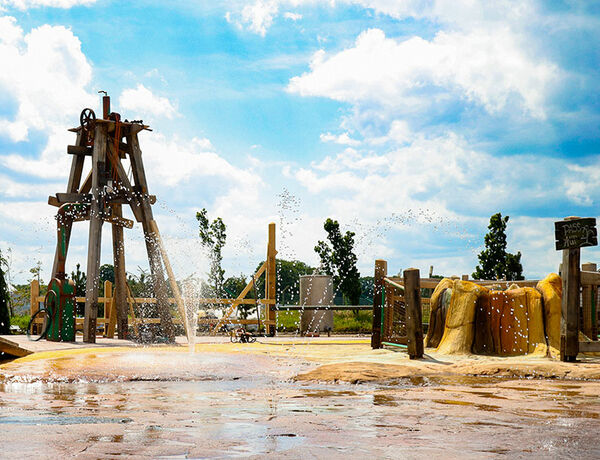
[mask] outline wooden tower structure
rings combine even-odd
[[[85,211],[75,214],[63,213],[64,236],[58,243],[51,277],[56,278],[61,253],[66,257],[73,221],[89,220],[89,230],[83,337],[84,342],[94,343],[96,338],[99,291],[99,275],[102,227],[105,222],[112,226],[113,261],[115,272],[115,290],[113,306],[116,310],[118,338],[126,338],[128,327],[128,290],[125,271],[124,228],[133,228],[133,221],[123,218],[122,209],[123,205],[129,206],[137,222],[142,224],[154,292],[157,302],[162,334],[172,341],[175,334],[165,278],[165,270],[183,322],[188,332],[185,308],[155,221],[151,205],[157,200],[149,191],[138,136],[139,132],[151,129],[140,120],[122,121],[120,115],[110,111],[110,97],[104,93],[102,118],[97,118],[93,110],[88,108],[83,110],[80,117],[80,126],[68,130],[77,134],[75,145],[69,145],[66,152],[73,156],[66,192],[49,197],[48,203],[58,208],[76,203],[85,204]],[[91,158],[91,168],[86,178],[82,179],[86,157]],[[128,158],[132,175],[131,180],[122,162]]]

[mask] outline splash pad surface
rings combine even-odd
[[[3,458],[22,458],[35,455],[72,456],[79,458],[164,458],[232,457],[346,458],[350,455],[396,458],[407,457],[481,458],[504,454],[520,455],[597,457],[600,453],[594,434],[600,427],[600,383],[591,371],[600,367],[594,357],[570,367],[588,375],[560,374],[559,362],[536,358],[443,357],[430,353],[424,361],[409,361],[405,354],[386,350],[371,350],[367,343],[318,344],[323,342],[299,339],[251,344],[198,343],[193,354],[186,347],[106,348],[55,351],[34,354],[0,367],[0,393]],[[538,368],[559,379],[519,378],[502,372],[521,367]],[[468,375],[475,365],[495,367],[504,370],[482,376]]]

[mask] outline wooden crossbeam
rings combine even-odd
[[[218,331],[231,315],[237,307],[250,291],[253,286],[255,282],[265,271],[267,267],[267,262],[265,261],[257,271],[246,286],[234,301],[231,306],[225,313],[221,319],[217,322],[216,326],[212,329],[211,335],[215,335]]]

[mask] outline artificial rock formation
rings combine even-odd
[[[551,274],[545,279],[539,282],[536,288],[520,288],[514,285],[506,290],[491,290],[468,281],[444,279],[439,283],[434,292],[431,301],[430,327],[424,344],[429,347],[436,347],[436,351],[446,354],[466,354],[470,353],[507,356],[530,354],[539,356],[554,355],[558,354],[560,339],[561,281],[557,274]]]

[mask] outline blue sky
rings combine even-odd
[[[22,282],[38,259],[48,277],[54,246],[54,209],[46,204],[47,196],[64,190],[70,159],[65,150],[74,137],[65,130],[78,124],[79,111],[87,105],[100,110],[99,89],[111,94],[114,108],[126,118],[144,118],[155,130],[140,137],[151,189],[160,198],[154,210],[179,276],[203,273],[207,265],[198,244],[195,211],[207,207],[210,217],[222,216],[229,228],[225,258],[226,275],[250,272],[264,256],[267,223],[278,223],[280,256],[315,263],[314,244],[325,236],[321,226],[326,217],[338,218],[343,228],[356,232],[360,272],[371,275],[374,258],[388,258],[391,272],[412,266],[448,275],[473,272],[490,214],[509,214],[509,251],[521,250],[526,277],[534,278],[556,270],[560,254],[553,249],[553,222],[567,215],[596,216],[599,179],[600,112],[599,107],[600,9],[595,2],[368,0],[251,0],[247,2],[120,2],[96,0],[0,0],[0,59],[4,67],[0,77],[0,250],[11,250],[13,279]],[[126,232],[129,271],[146,266],[140,227]],[[68,265],[85,260],[86,224],[78,224]],[[103,263],[111,262],[109,228],[104,233]],[[582,259],[597,262],[600,251],[586,248]]]

